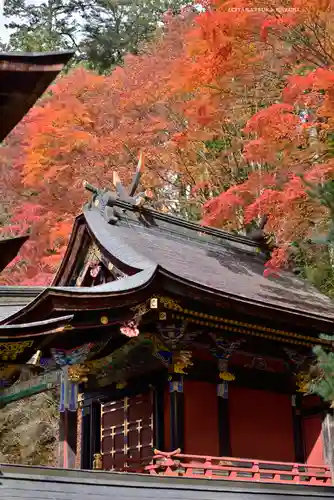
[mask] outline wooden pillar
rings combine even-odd
[[[91,405],[84,405],[82,409],[82,413],[81,422],[82,422],[81,429],[81,468],[86,470],[92,468],[92,455],[90,449],[90,431],[91,423],[90,425],[91,415]]]
[[[64,412],[60,412],[59,427],[59,451],[58,464],[60,468],[70,469],[74,469],[76,466],[77,440],[77,412],[71,412],[66,409]]]
[[[169,384],[170,400],[170,417],[171,433],[170,431],[171,439],[171,450],[175,450],[180,448],[182,452],[185,452],[184,447],[184,405],[183,382],[183,377],[180,375],[173,374],[171,380]]]
[[[83,412],[81,407],[79,407],[77,411],[77,440],[76,457],[76,461],[75,468],[77,469],[81,469],[81,454],[82,434],[82,414]]]
[[[94,454],[100,453],[100,449],[101,443],[100,444],[101,414],[101,409],[99,401],[90,399],[90,400],[83,401],[81,419],[81,443],[80,447],[81,453],[80,461],[81,465],[81,469],[89,470],[93,468]]]
[[[296,463],[305,463],[305,456],[303,438],[302,415],[302,393],[297,393],[292,396],[292,411],[293,427],[295,459]]]
[[[230,433],[229,409],[228,388],[228,382],[224,381],[224,382],[217,385],[218,409],[218,428],[219,450],[219,455],[229,457],[231,456]]]
[[[94,454],[99,454],[101,451],[101,405],[99,401],[95,400],[91,401],[90,436],[90,469],[94,468],[93,467]]]
[[[324,458],[326,463],[330,468],[332,473],[332,477],[334,480],[334,419],[332,411],[328,411],[325,416],[322,425],[323,440],[324,452]]]
[[[154,448],[163,451],[165,450],[165,433],[164,410],[164,385],[160,383],[155,386],[153,394],[154,400],[154,435]]]

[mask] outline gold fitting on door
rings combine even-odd
[[[102,455],[99,453],[93,455],[94,459],[93,460],[93,470],[102,470]]]

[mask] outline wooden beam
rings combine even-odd
[[[60,413],[59,422],[59,449],[58,464],[59,468],[72,469],[76,469],[77,438],[77,412],[71,412],[67,410]]]

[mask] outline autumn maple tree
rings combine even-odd
[[[141,151],[145,156],[144,184],[155,191],[156,208],[179,212],[186,217],[201,218],[204,223],[245,234],[266,217],[265,231],[275,247],[267,266],[266,274],[292,264],[328,293],[331,289],[332,250],[328,243],[313,243],[314,238],[328,233],[332,214],[319,195],[319,186],[328,186],[333,177],[333,95],[334,91],[332,13],[330,2],[261,0],[249,2],[241,0],[232,2],[213,0],[182,9],[181,14],[166,13],[154,39],[140,55],[126,56],[124,65],[105,77],[79,67],[57,81],[50,94],[30,113],[22,126],[19,147],[13,152],[14,133],[1,153],[5,162],[11,161],[18,206],[11,208],[12,219],[6,218],[7,230],[31,224],[33,236],[25,251],[32,252],[22,271],[17,264],[4,275],[5,280],[49,282],[62,256],[74,217],[80,210],[85,197],[81,182],[85,180],[104,188],[110,186],[114,169],[127,184]],[[318,267],[312,275],[316,260]]]
[[[333,76],[331,65],[333,56],[332,13],[330,2],[297,1],[282,4],[277,2],[214,2],[214,6],[198,17],[195,38],[190,40],[190,52],[185,66],[186,81],[195,92],[195,105],[200,94],[203,106],[222,111],[221,118],[223,126],[218,137],[223,144],[227,159],[224,163],[231,166],[230,183],[204,205],[204,223],[241,231],[261,220],[261,216],[267,215],[266,232],[273,236],[276,246],[266,272],[280,268],[289,262],[291,243],[302,244],[312,238],[314,226],[325,232],[330,218],[328,211],[318,198],[309,196],[307,184],[321,184],[333,178],[333,165],[331,149]],[[233,142],[225,133],[231,123],[241,140]],[[237,123],[235,110],[242,108],[243,115]]]

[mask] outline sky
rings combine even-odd
[[[3,41],[7,41],[8,39],[8,34],[4,26],[4,18],[2,12],[3,4],[5,0],[0,0],[0,39]],[[40,4],[44,1],[42,0],[27,0],[27,4]]]

